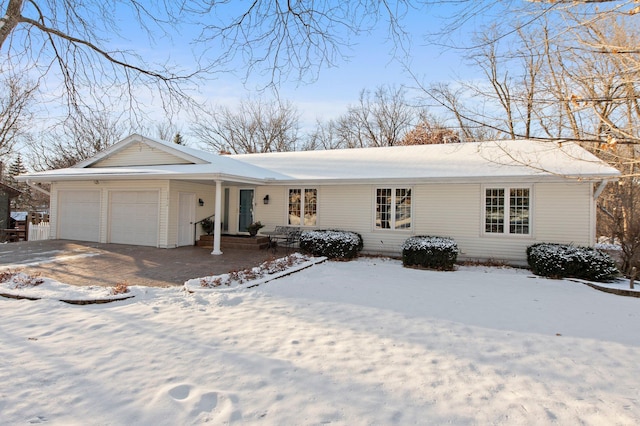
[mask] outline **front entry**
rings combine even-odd
[[[253,209],[254,189],[241,189],[239,196],[239,211],[238,232],[246,232],[248,227],[253,221]]]

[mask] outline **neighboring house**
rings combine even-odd
[[[11,228],[10,211],[11,213],[10,200],[16,197],[21,194],[21,191],[0,182],[0,229]]]
[[[277,225],[299,226],[303,229],[338,229],[359,232],[364,240],[364,252],[399,256],[402,243],[411,235],[436,235],[454,238],[459,246],[461,259],[491,259],[514,262],[524,262],[526,247],[539,241],[591,245],[595,242],[596,201],[606,182],[617,178],[619,172],[575,144],[566,142],[539,142],[527,140],[335,150],[236,155],[218,155],[137,135],[132,135],[95,156],[71,168],[22,175],[19,180],[51,183],[51,238],[142,245],[168,248],[193,244],[200,231],[194,232],[194,222],[215,213],[214,254],[221,254],[220,233],[244,233],[251,221],[262,221],[267,232]]]

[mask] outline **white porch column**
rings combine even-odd
[[[224,253],[220,250],[221,230],[221,214],[222,192],[222,183],[220,180],[216,180],[215,195],[215,207],[214,228],[214,232],[213,251],[210,253],[213,255],[220,255]]]

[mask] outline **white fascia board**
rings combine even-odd
[[[508,175],[502,176],[453,177],[421,178],[374,178],[352,179],[292,179],[262,180],[262,184],[276,186],[289,186],[293,185],[314,186],[329,185],[334,186],[357,185],[409,185],[432,184],[482,184],[503,183],[507,182],[512,183],[525,183],[527,184],[547,182],[565,183],[568,182],[597,182],[602,181],[603,177],[599,175],[586,177],[565,177],[549,175],[528,176]]]
[[[170,180],[209,181],[221,180],[227,182],[260,185],[264,185],[266,181],[263,179],[257,179],[220,173],[203,174],[199,174],[162,173],[150,171],[151,172],[117,173],[100,172],[88,174],[63,173],[35,175],[26,175],[17,177],[17,180],[43,183],[60,182],[97,181],[95,180],[108,181],[135,180]]]

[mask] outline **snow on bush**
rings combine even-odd
[[[598,243],[595,245],[595,249],[599,250],[618,251],[622,251],[622,247],[618,244],[604,243]]]
[[[260,266],[240,271],[233,271],[227,274],[205,277],[199,279],[201,288],[231,287],[260,279],[268,275],[272,275],[287,270],[293,266],[301,264],[310,260],[310,258],[298,253],[294,253],[285,257],[263,262]]]
[[[456,243],[453,239],[445,237],[423,236],[415,236],[407,239],[402,246],[402,257],[404,266],[418,266],[432,269],[443,270],[453,270],[459,251]]]
[[[40,278],[40,274],[32,275],[26,274],[22,272],[14,272],[10,271],[0,271],[0,283],[6,283],[12,285],[14,289],[18,289],[30,287],[34,287],[40,285],[44,283],[44,279]]]
[[[313,231],[304,231],[300,237],[300,249],[315,256],[323,256],[332,259],[338,258],[341,259],[351,259],[357,256],[359,251],[363,249],[363,238],[357,233],[348,231],[332,230],[315,230]]]
[[[549,243],[538,243],[527,248],[527,261],[532,272],[538,275],[556,278],[572,277],[595,281],[611,281],[618,273],[615,264],[609,255],[593,248]]]

